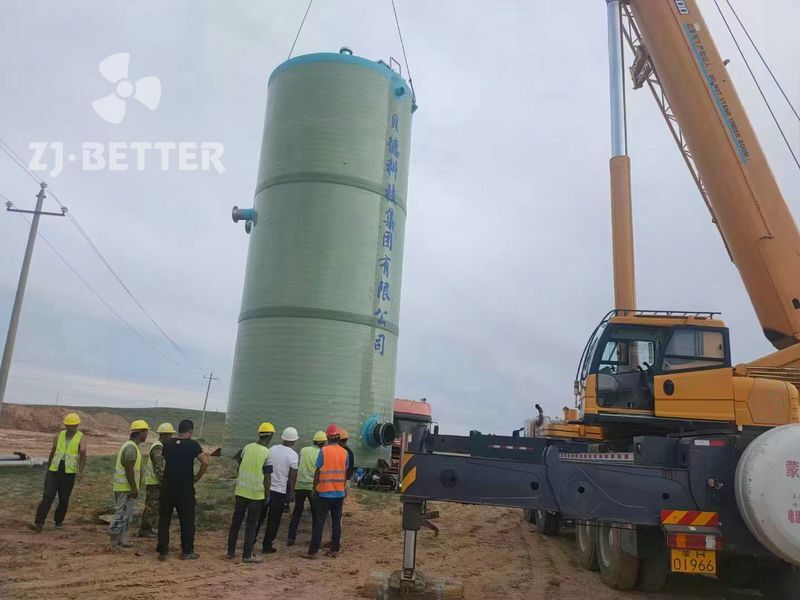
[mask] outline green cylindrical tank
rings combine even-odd
[[[279,434],[285,426],[297,427],[301,435],[300,446],[310,443],[312,435],[333,421],[348,430],[357,466],[373,466],[376,459],[389,457],[389,449],[378,442],[390,441],[394,391],[411,122],[414,105],[413,93],[402,77],[385,64],[354,56],[344,50],[339,53],[318,53],[294,58],[278,66],[269,79],[267,109],[254,209],[234,209],[234,220],[245,220],[251,236],[226,423],[225,452],[234,451],[253,439],[260,421],[271,421]]]

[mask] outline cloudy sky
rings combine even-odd
[[[268,75],[286,57],[306,5],[305,0],[89,2],[37,2],[5,0],[0,5],[0,136],[27,161],[34,158],[30,143],[55,142],[76,155],[84,142],[216,142],[224,145],[224,173],[169,170],[87,171],[68,161],[58,176],[41,173],[141,302],[194,362],[177,354],[133,304],[66,218],[44,217],[40,230],[83,276],[127,320],[164,354],[143,342],[102,305],[43,243],[36,248],[6,400],[17,402],[91,404],[201,406],[205,382],[198,364],[217,373],[209,405],[223,410],[226,404],[248,239],[229,217],[232,204],[250,205],[254,191]],[[521,425],[538,401],[552,413],[573,402],[571,381],[587,335],[612,304],[607,168],[609,152],[605,8],[603,0],[474,2],[397,0],[420,106],[413,127],[397,389],[399,397],[428,398],[445,430],[457,433],[473,427],[503,433]],[[731,328],[735,362],[769,352],[742,285],[648,91],[628,94],[639,299],[642,308],[720,310]],[[372,59],[401,56],[389,0],[328,0],[314,3],[294,54],[336,50],[343,44]],[[732,1],[797,105],[800,86],[800,2],[786,0]],[[699,1],[743,98],[793,213],[800,214],[800,178],[711,1]],[[117,52],[131,53],[130,77],[159,76],[163,95],[154,113],[133,101],[120,125],[100,120],[90,104],[113,90],[97,69],[101,60]],[[0,318],[4,334],[29,227],[17,214],[0,215]],[[0,153],[0,192],[21,207],[32,207],[38,185]],[[766,88],[796,148],[800,143],[797,126],[771,86]]]

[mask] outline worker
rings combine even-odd
[[[150,447],[144,476],[146,489],[145,504],[141,519],[139,537],[154,538],[156,535],[152,527],[157,524],[160,490],[164,472],[163,444],[174,437],[175,430],[171,423],[162,423],[156,430],[159,437]]]
[[[54,499],[58,495],[58,503],[54,516],[55,528],[61,528],[68,509],[69,501],[75,482],[81,482],[86,461],[86,441],[82,432],[77,430],[80,423],[80,416],[73,412],[66,415],[63,421],[65,428],[55,436],[48,460],[49,466],[45,474],[43,496],[37,509],[34,522],[30,527],[39,533],[42,529]]]
[[[275,431],[274,425],[265,421],[258,428],[258,441],[248,444],[237,454],[239,463],[235,492],[235,505],[228,536],[228,544],[227,559],[235,559],[238,534],[246,514],[246,522],[243,549],[243,563],[262,563],[262,558],[253,554],[253,550],[257,534],[259,514],[270,487],[270,476],[272,468],[268,463],[270,456],[268,446]]]
[[[299,459],[298,454],[293,448],[299,437],[298,431],[293,427],[286,427],[281,434],[282,443],[272,448],[270,452],[269,464],[272,468],[266,528],[262,548],[262,554],[270,554],[276,552],[274,544],[285,507],[291,501],[296,481]]]
[[[355,469],[354,455],[352,450],[348,447],[349,434],[347,430],[341,427],[340,432],[340,436],[339,443],[346,451],[348,455],[348,467],[346,475],[347,481],[351,479]]]
[[[302,448],[299,454],[299,465],[295,484],[294,507],[289,526],[287,546],[294,546],[300,519],[304,509],[306,498],[309,502],[312,519],[312,531],[316,518],[316,501],[313,494],[313,484],[317,461],[320,452],[327,439],[325,432],[319,430],[314,434],[312,445]]]
[[[128,530],[133,517],[135,500],[138,496],[141,472],[141,452],[138,446],[146,440],[149,430],[148,424],[143,420],[136,420],[131,423],[129,440],[122,445],[117,453],[113,486],[116,505],[115,513],[109,529],[111,544],[128,548],[132,546],[128,539]]]
[[[317,460],[317,466],[314,477],[314,488],[318,496],[317,500],[318,504],[317,519],[313,526],[312,539],[307,553],[303,556],[310,559],[316,558],[320,547],[324,524],[329,512],[332,520],[332,534],[331,547],[326,551],[327,555],[335,558],[340,549],[342,512],[345,493],[346,474],[349,467],[348,462],[348,455],[345,449],[339,445],[340,430],[337,424],[330,424],[326,429],[327,444],[322,447]]]
[[[179,422],[177,436],[165,442],[162,451],[165,462],[162,486],[160,491],[159,508],[158,541],[156,550],[160,561],[165,561],[169,550],[170,527],[173,511],[177,511],[181,529],[181,560],[193,560],[200,557],[194,550],[196,498],[194,484],[201,480],[208,468],[209,460],[199,443],[192,439],[193,422],[187,418]],[[194,463],[196,459],[200,464],[199,470],[194,474]]]

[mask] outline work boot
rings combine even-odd
[[[157,559],[161,562],[165,562],[167,559],[167,554],[165,553],[159,553]]]
[[[54,526],[55,529],[62,529],[63,525],[60,523],[55,523]]]
[[[42,531],[44,527],[40,524],[34,523],[28,525],[28,527],[32,530],[38,533]]]
[[[293,539],[287,539],[286,544],[287,547],[294,546],[295,544],[295,540]]]
[[[235,559],[236,555],[235,552],[227,552],[225,559],[231,560]]]
[[[316,551],[309,551],[305,554],[303,554],[300,556],[306,559],[313,560],[314,560],[318,558],[318,551],[314,550]]]
[[[252,555],[248,557],[245,557],[242,559],[242,563],[246,563],[250,564],[261,563],[263,562],[263,558],[259,556],[255,555]]]
[[[270,554],[275,553],[278,551],[271,545],[264,545],[262,548],[262,554]]]
[[[132,548],[134,545],[130,542],[126,540],[121,540],[117,542],[117,545],[123,548]]]
[[[138,537],[143,538],[153,538],[157,537],[157,534],[151,530],[142,530],[138,533]]]
[[[201,556],[197,553],[193,552],[189,553],[183,553],[180,555],[180,559],[183,560],[195,560],[199,558]]]

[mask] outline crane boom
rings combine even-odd
[[[800,235],[741,102],[695,0],[629,0],[630,8],[641,35],[642,47],[638,53],[649,61],[668,99],[705,188],[715,220],[740,274],[765,335],[779,351],[755,362],[762,366],[798,366],[800,362],[800,315]]]

